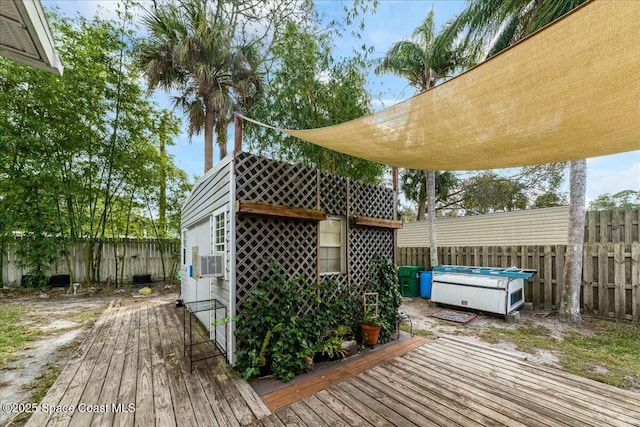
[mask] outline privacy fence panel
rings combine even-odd
[[[625,243],[629,244],[640,241],[639,224],[640,208],[630,208],[626,209],[617,209],[594,211],[588,211],[586,215],[585,228],[585,242],[592,244],[597,243]]]
[[[149,239],[135,240],[131,239],[123,240],[109,240],[102,241],[102,251],[98,250],[100,243],[96,243],[91,246],[85,241],[66,242],[66,246],[69,257],[69,263],[64,254],[62,242],[58,257],[50,267],[48,274],[53,275],[69,274],[69,264],[70,264],[74,282],[87,282],[91,274],[91,264],[95,267],[99,267],[99,281],[115,281],[117,272],[118,281],[122,278],[124,283],[131,283],[134,275],[150,274],[153,281],[162,280],[164,275],[169,279],[175,276],[179,262],[180,244],[178,240],[168,240],[160,241]],[[23,275],[29,274],[28,270],[21,267],[21,263],[16,253],[16,240],[4,244],[2,255],[2,284],[20,284]],[[92,263],[91,259],[99,253],[101,258]]]
[[[581,306],[585,314],[601,317],[640,321],[640,243],[584,244],[583,271],[581,293]],[[564,265],[566,245],[547,246],[487,246],[465,247],[442,247],[438,249],[439,264],[496,267],[511,267],[537,269],[537,274],[525,284],[525,298],[527,302],[532,302],[536,310],[556,310],[559,304],[563,285]],[[404,247],[398,249],[398,257],[396,261],[397,265],[420,265],[430,270],[429,248],[417,247]]]

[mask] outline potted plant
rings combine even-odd
[[[381,329],[384,324],[384,320],[377,315],[372,315],[366,312],[363,318],[361,327],[364,344],[373,346],[377,343],[379,335]]]

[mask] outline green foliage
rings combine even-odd
[[[307,129],[334,125],[364,116],[370,112],[370,97],[366,89],[366,64],[362,57],[334,61],[331,55],[332,42],[330,33],[318,31],[314,23],[305,28],[305,23],[290,21],[283,30],[281,37],[272,47],[271,53],[275,59],[273,67],[266,76],[265,95],[250,111],[251,117],[278,127],[294,129]],[[371,183],[380,183],[385,170],[384,166],[335,152],[263,127],[247,126],[245,134],[251,148],[262,154],[285,161],[319,169]]]
[[[233,111],[245,111],[261,93],[261,79],[256,70],[257,60],[254,49],[247,45],[240,45],[234,41],[234,23],[240,17],[232,2],[209,3],[198,0],[184,0],[178,4],[168,3],[159,8],[155,7],[144,15],[143,20],[149,35],[137,45],[138,67],[143,73],[151,90],[159,88],[169,91],[176,90],[180,93],[175,99],[175,106],[180,108],[189,118],[188,132],[190,137],[204,131],[205,147],[205,172],[212,168],[213,154],[213,132],[217,132],[221,158],[226,157],[226,127],[233,119]]]
[[[411,39],[397,42],[391,46],[382,59],[378,61],[375,71],[377,74],[392,73],[408,79],[409,84],[421,92],[431,89],[439,82],[451,77],[453,73],[474,64],[473,57],[470,53],[470,47],[476,44],[470,42],[456,43],[456,39],[446,39],[441,35],[437,35],[434,19],[434,11],[431,10],[420,25],[414,29]]]
[[[0,313],[0,369],[4,368],[9,360],[12,360],[21,350],[25,349],[29,341],[34,340],[43,334],[42,330],[29,324],[29,322],[25,322],[25,318],[27,313],[23,306],[16,304],[3,304]]]
[[[425,220],[427,192],[426,179],[426,171],[418,170],[404,169],[401,173],[401,184],[400,189],[408,200],[417,204],[418,210],[416,220]],[[458,180],[454,173],[447,171],[436,171],[435,194],[436,203],[443,203],[448,199],[450,192],[458,185]]]
[[[282,327],[283,323],[279,323],[274,326],[271,330],[267,331],[258,356],[259,360],[260,366],[266,366],[267,362],[266,359],[265,354],[269,345],[272,334],[279,331]]]
[[[372,261],[370,272],[371,277],[369,283],[367,284],[365,292],[378,292],[378,315],[382,328],[380,332],[379,341],[385,343],[389,341],[396,323],[397,311],[401,304],[402,300],[398,279],[398,271],[397,267],[392,260],[384,258],[377,258]]]
[[[309,283],[302,277],[287,278],[274,267],[273,275],[258,286],[244,303],[243,313],[238,317],[236,326],[237,346],[237,368],[246,379],[269,371],[278,379],[286,381],[303,372],[307,364],[306,359],[318,351],[338,355],[337,341],[345,334],[359,326],[362,306],[357,297],[350,294],[347,288],[333,281],[323,282],[320,289],[321,299],[318,301],[317,286]]]
[[[586,1],[587,0],[540,0],[533,3],[526,1],[472,0],[461,14],[449,23],[443,32],[447,39],[455,39],[463,32],[467,41],[474,40],[483,41],[478,46],[478,51],[485,50],[488,56],[494,55],[562,16]]]
[[[463,185],[464,197],[464,207],[467,214],[484,214],[494,212],[511,211],[527,208],[527,199],[523,182],[508,179],[500,176],[494,172],[485,172],[465,181]]]
[[[640,352],[640,329],[637,325],[607,320],[593,320],[590,326],[590,333],[571,329],[563,333],[561,340],[548,328],[526,321],[515,329],[493,328],[488,329],[481,334],[482,339],[489,342],[509,341],[516,344],[518,350],[533,353],[541,349],[553,351],[566,371],[622,388],[633,388],[640,384],[640,361],[637,356]]]
[[[360,331],[363,315],[362,297],[350,292],[348,287],[332,280],[322,282],[319,289],[302,277],[287,278],[273,265],[271,276],[257,286],[243,304],[243,309],[236,322],[237,362],[236,367],[245,379],[269,372],[282,381],[286,381],[303,372],[309,358],[315,353],[322,353],[330,357],[342,357],[342,340],[356,331]],[[395,322],[397,310],[401,302],[397,277],[397,267],[389,260],[377,259],[371,265],[371,280],[366,286],[366,292],[379,292],[379,321],[383,326],[380,337],[381,342],[388,342]]]
[[[566,205],[566,200],[558,194],[551,192],[546,192],[536,197],[533,206],[535,208],[540,208],[561,206]]]
[[[318,353],[325,355],[331,359],[336,358],[344,358],[345,353],[342,347],[343,341],[342,337],[334,336],[327,336],[324,340],[320,340],[318,344],[315,347],[313,352]]]
[[[631,208],[640,208],[640,191],[630,190],[624,190],[614,194],[607,193],[599,195],[596,199],[590,202],[588,208],[590,210],[604,210],[618,208],[622,209]]]
[[[371,326],[381,326],[379,327],[385,326],[385,323],[383,319],[379,316],[374,314],[366,313],[365,313],[364,317],[363,315],[362,323]]]
[[[317,329],[313,307],[318,304],[315,288],[307,283],[303,277],[286,278],[274,267],[274,274],[267,280],[259,285],[243,304],[245,308],[237,320],[236,335],[238,340],[237,349],[237,368],[245,378],[259,375],[261,367],[271,372],[279,379],[285,381],[302,372],[305,366],[305,357],[312,354],[310,343]]]
[[[166,199],[173,201],[164,210],[164,223],[175,226],[180,204],[174,201],[183,195],[187,176],[173,165],[172,158],[159,153],[160,134],[166,145],[178,133],[178,121],[171,113],[158,111],[138,83],[138,76],[131,64],[131,49],[135,36],[128,28],[130,16],[124,9],[120,22],[80,18],[70,19],[53,14],[50,18],[60,53],[65,63],[65,74],[60,77],[0,58],[0,240],[18,235],[17,245],[26,269],[35,274],[46,274],[49,263],[61,253],[67,254],[66,241],[84,238],[94,253],[87,259],[91,276],[98,277],[103,239],[107,237],[140,237],[154,234],[154,215],[158,208],[159,187],[166,186]],[[177,233],[178,227],[165,232],[170,235]]]

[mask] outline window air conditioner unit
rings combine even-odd
[[[200,272],[202,277],[224,277],[224,254],[215,254],[211,255],[200,256]]]

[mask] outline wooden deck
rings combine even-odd
[[[536,365],[516,356],[485,347],[473,345],[453,338],[439,338],[389,362],[366,371],[355,377],[280,409],[261,421],[253,422],[255,426],[473,426],[640,426],[640,395],[550,368]]]
[[[246,382],[226,369],[226,362],[219,357],[195,363],[192,375],[189,371],[189,364],[183,355],[182,308],[176,308],[171,299],[157,300],[143,300],[123,307],[114,306],[107,309],[98,320],[91,332],[60,375],[42,402],[50,407],[60,407],[60,411],[49,414],[39,412],[32,415],[27,425],[37,427],[48,425],[54,426],[237,426],[246,425],[269,414],[269,410]],[[80,409],[80,404],[95,409],[94,413]],[[76,409],[72,412],[64,412],[63,408],[71,404]]]
[[[41,412],[34,414],[29,421],[28,426],[60,425],[139,426],[385,426],[640,426],[640,394],[608,386],[554,369],[536,365],[514,355],[466,343],[453,338],[439,338],[363,372],[343,373],[329,372],[305,382],[304,390],[295,393],[291,403],[282,395],[269,404],[276,410],[272,413],[248,384],[226,369],[220,358],[195,363],[193,375],[182,355],[182,312],[169,301],[148,300],[124,307],[112,307],[102,315],[87,338],[43,400],[49,407],[69,405],[96,405],[96,411],[46,414]],[[133,405],[136,411],[115,411],[111,404]],[[399,347],[389,346],[390,351],[400,351]],[[364,358],[361,367],[367,366]]]

